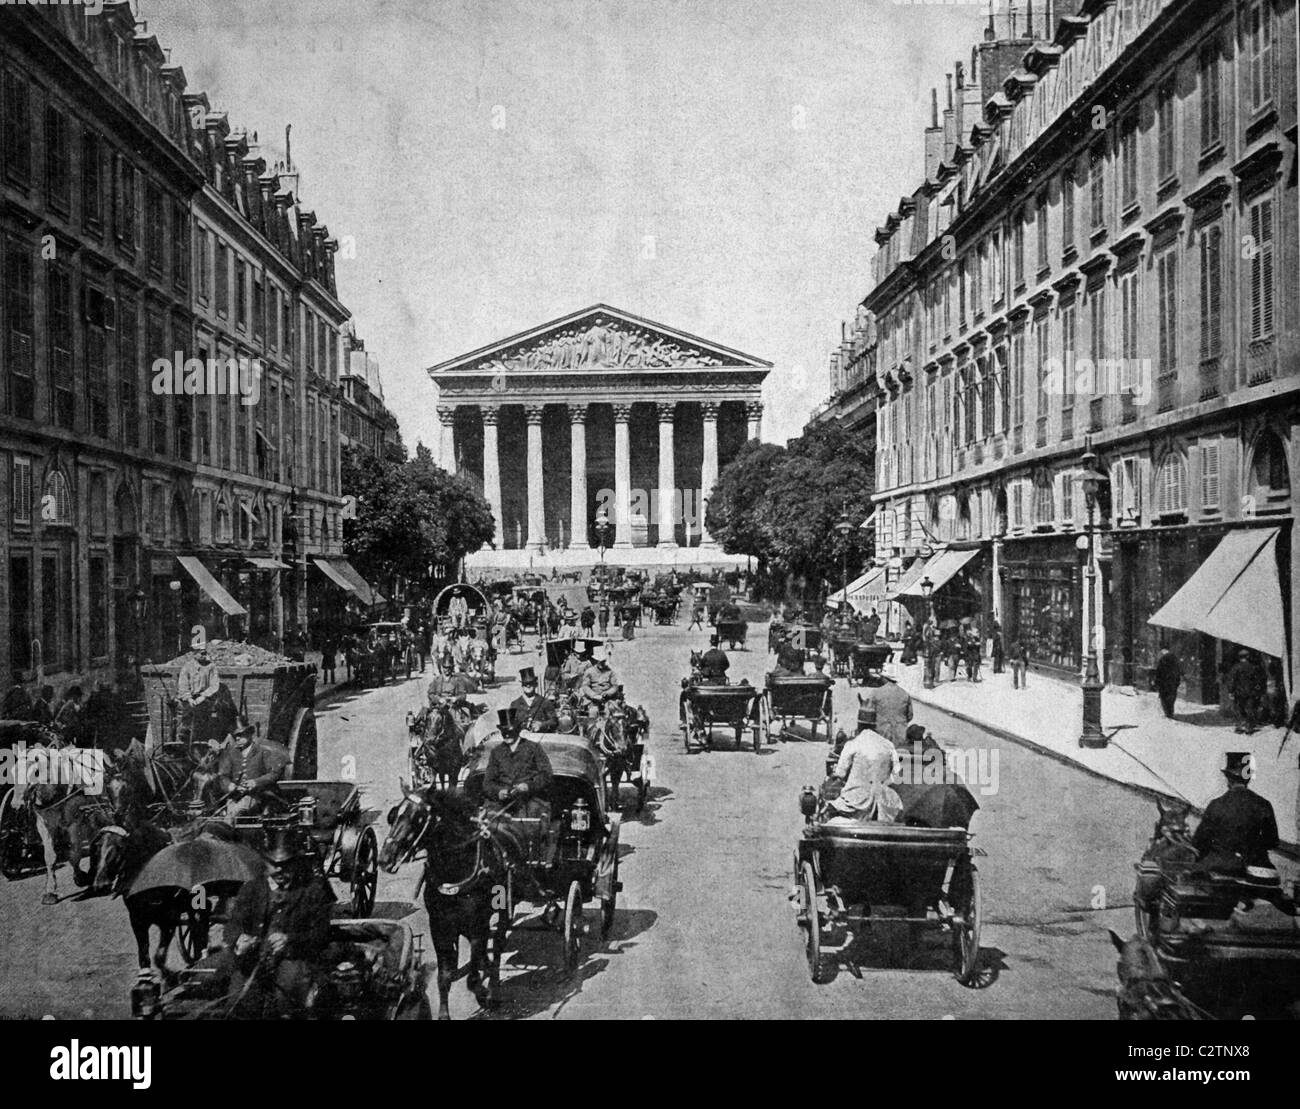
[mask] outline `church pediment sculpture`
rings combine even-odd
[[[483,369],[489,372],[533,372],[551,370],[609,369],[647,369],[721,366],[724,360],[716,355],[650,330],[602,320],[583,322],[519,346],[485,363]]]

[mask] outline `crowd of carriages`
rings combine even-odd
[[[19,683],[11,687],[0,706],[0,719],[36,723],[65,743],[77,746],[92,746],[113,752],[125,747],[134,736],[133,718],[126,700],[112,683],[101,679],[87,697],[80,683],[72,683],[65,687],[61,695],[56,695],[55,687],[49,684],[29,686]]]

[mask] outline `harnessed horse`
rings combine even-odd
[[[452,789],[465,758],[464,741],[472,716],[462,717],[451,703],[440,699],[419,712],[411,721],[410,729],[413,752],[412,762],[415,784],[421,788],[432,785],[444,789]]]
[[[449,1020],[448,997],[452,983],[462,976],[484,1010],[494,1005],[495,971],[488,958],[488,941],[492,925],[494,889],[506,883],[508,867],[524,858],[523,840],[509,822],[488,818],[457,793],[435,790],[412,791],[402,782],[403,800],[388,813],[390,829],[379,851],[379,865],[391,874],[423,848],[427,856],[421,883],[437,965],[439,1000],[438,1020]],[[464,967],[458,966],[458,941],[463,935],[470,944],[470,960]]]

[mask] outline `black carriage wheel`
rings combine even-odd
[[[611,892],[609,897],[601,899],[601,941],[607,941],[611,933],[615,918],[618,886],[618,864],[616,859],[614,865],[610,886]]]
[[[963,908],[963,923],[954,932],[955,976],[963,986],[972,986],[977,976],[979,967],[980,936],[982,917],[979,873],[972,864],[969,868],[969,892],[966,904]]]
[[[822,983],[821,950],[821,924],[817,902],[817,892],[815,875],[811,862],[803,862],[801,870],[800,906],[803,917],[800,925],[806,929],[805,938],[805,948],[811,981],[815,984]]]
[[[570,884],[566,898],[563,921],[563,965],[566,973],[573,973],[578,967],[585,924],[582,887],[576,878]]]
[[[352,917],[357,918],[367,918],[373,911],[377,886],[378,868],[378,850],[374,829],[368,826],[362,832],[358,840],[352,867],[350,883]]]
[[[305,706],[298,709],[295,715],[289,737],[289,749],[291,753],[293,776],[299,780],[313,780],[317,778],[318,758],[317,726],[313,707]]]
[[[211,922],[211,914],[209,910],[196,908],[188,904],[181,912],[177,927],[176,936],[178,950],[186,966],[191,966],[203,956],[207,949]]]

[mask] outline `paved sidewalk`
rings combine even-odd
[[[919,703],[928,704],[1099,775],[1142,790],[1187,799],[1199,810],[1226,788],[1220,771],[1227,751],[1249,751],[1256,756],[1256,776],[1251,787],[1273,804],[1281,838],[1292,846],[1300,842],[1296,796],[1300,786],[1300,734],[1293,734],[1278,757],[1283,728],[1265,727],[1248,736],[1234,732],[1234,724],[1215,708],[1179,701],[1174,719],[1165,718],[1154,693],[1129,693],[1108,687],[1102,694],[1102,722],[1111,743],[1104,749],[1084,749],[1077,744],[1082,721],[1082,693],[1079,685],[1031,672],[1026,689],[1014,690],[1010,673],[994,674],[985,667],[981,682],[944,681],[933,691],[923,688],[923,667],[892,664],[889,673]]]

